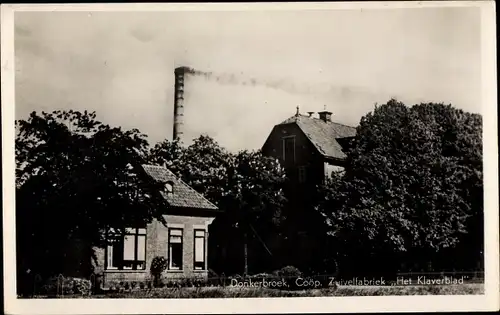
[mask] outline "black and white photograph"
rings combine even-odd
[[[492,1],[433,2],[187,4],[118,4],[2,5],[2,115],[4,278],[8,314],[93,312],[101,313],[159,312],[195,312],[278,312],[409,310],[484,310],[498,308],[498,178],[495,7]]]

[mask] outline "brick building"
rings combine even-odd
[[[345,149],[349,143],[356,135],[356,128],[331,121],[332,113],[326,110],[318,113],[318,117],[314,117],[311,111],[308,116],[300,114],[298,107],[296,114],[280,123],[274,126],[262,148],[262,154],[279,159],[286,171],[289,180],[286,193],[289,203],[286,212],[289,230],[285,242],[279,246],[282,251],[281,256],[286,257],[286,261],[298,267],[310,268],[314,257],[318,257],[325,249],[327,245],[318,240],[323,240],[326,232],[321,229],[323,218],[315,212],[312,206],[317,198],[316,191],[316,186],[324,182],[325,178],[331,175],[333,171],[342,171],[346,159]]]
[[[168,266],[164,274],[164,278],[178,278],[183,277],[206,278],[208,274],[207,268],[208,254],[208,228],[218,212],[218,208],[178,178],[165,167],[149,165],[143,165],[144,171],[151,179],[164,184],[164,190],[159,192],[165,199],[169,206],[164,215],[167,226],[155,219],[148,226],[127,229],[127,234],[117,242],[102,249],[96,249],[97,257],[94,269],[95,274],[101,276],[105,287],[114,282],[125,281],[142,281],[150,278],[150,266],[153,258],[157,256],[165,256],[168,261]]]
[[[320,183],[326,176],[330,176],[332,171],[341,170],[344,164],[345,157],[344,146],[356,135],[356,128],[338,123],[331,120],[332,113],[326,110],[318,113],[319,117],[314,117],[311,111],[308,116],[300,114],[297,107],[297,113],[293,116],[278,124],[273,128],[262,148],[263,155],[271,156],[279,159],[285,168],[290,179],[293,184],[303,184],[312,185]]]

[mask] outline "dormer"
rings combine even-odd
[[[169,181],[165,183],[164,188],[164,193],[168,196],[172,195],[174,192],[174,183],[171,181]]]

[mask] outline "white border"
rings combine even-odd
[[[180,313],[248,313],[287,312],[291,313],[316,312],[333,312],[418,311],[475,311],[494,310],[499,308],[499,280],[498,259],[499,255],[498,198],[498,152],[497,143],[496,54],[495,3],[491,1],[435,1],[429,2],[302,3],[182,4],[83,4],[59,5],[1,5],[1,67],[3,178],[4,266],[5,312],[9,314],[67,314],[83,312],[90,314]],[[379,9],[437,7],[480,7],[482,15],[482,97],[484,129],[484,178],[485,212],[485,262],[486,271],[485,296],[407,296],[288,298],[230,299],[197,299],[195,304],[192,300],[161,299],[141,300],[126,299],[78,300],[17,300],[15,293],[15,237],[14,200],[15,188],[14,131],[15,110],[14,85],[14,48],[13,44],[14,32],[14,11],[183,11],[280,10]]]
[[[279,2],[257,3],[250,3],[246,2],[236,3],[210,3],[206,4],[192,3],[106,3],[84,4],[26,4],[4,5],[7,7],[12,8],[16,11],[240,11],[259,11],[264,10],[268,11],[301,10],[331,10],[375,9],[423,8],[446,7],[482,7],[494,6],[493,1],[381,1],[365,2],[361,1],[359,2],[309,2],[305,3],[297,2],[291,2],[283,3]]]

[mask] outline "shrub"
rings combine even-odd
[[[74,278],[73,281],[73,292],[76,294],[90,294],[91,290],[91,282],[88,280],[76,278]]]
[[[293,266],[286,266],[278,270],[274,271],[274,274],[279,277],[290,278],[300,277],[302,274],[299,270],[299,269]]]
[[[219,276],[214,270],[210,269],[208,269],[208,278],[218,278]]]
[[[278,275],[276,275],[265,273],[258,273],[260,274],[256,274],[249,277],[252,279],[263,279],[261,278],[268,279],[274,278]]]
[[[230,279],[235,279],[242,280],[243,278],[242,276],[238,274],[235,274],[227,278]]]
[[[167,260],[165,257],[161,256],[157,256],[155,257],[154,257],[151,264],[150,271],[153,277],[154,284],[155,286],[159,286],[160,284],[161,274],[166,270],[167,266]]]
[[[204,279],[196,279],[195,281],[195,285],[196,287],[200,287],[207,286],[208,285],[208,281]]]
[[[283,278],[288,280],[289,288],[291,290],[295,290],[300,288],[294,284],[296,284],[296,278],[301,277],[302,273],[299,269],[293,266],[286,266],[282,268],[273,272],[274,276],[276,277]]]
[[[87,295],[91,293],[91,284],[90,280],[69,277],[67,278],[60,276],[58,277],[52,277],[47,279],[38,291],[37,293],[44,295],[62,295],[83,294],[87,294]]]

